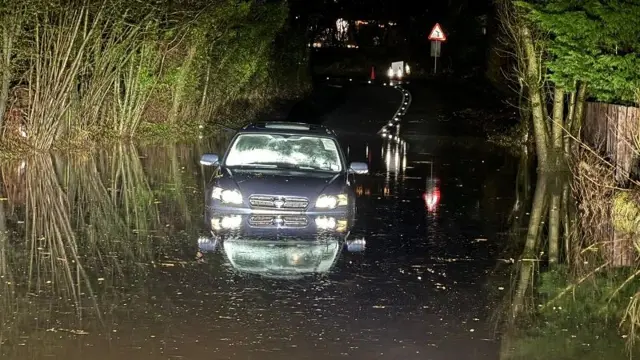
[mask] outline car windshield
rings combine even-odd
[[[277,134],[243,134],[238,136],[228,152],[225,164],[230,167],[250,167],[283,168],[301,170],[314,170],[334,172],[338,172],[342,170],[341,158],[335,140],[321,137]]]

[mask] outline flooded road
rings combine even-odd
[[[220,244],[212,241],[203,220],[204,188],[210,174],[197,163],[204,152],[223,152],[229,137],[208,139],[200,143],[145,147],[121,145],[94,155],[46,156],[2,165],[4,190],[0,210],[0,277],[0,352],[2,359],[334,359],[499,359],[500,339],[494,320],[509,282],[496,268],[507,241],[507,219],[515,201],[514,180],[519,160],[488,144],[435,139],[390,143],[374,135],[348,133],[340,139],[351,161],[368,161],[371,175],[358,177],[358,215],[346,237],[306,234],[284,244],[253,234]]]

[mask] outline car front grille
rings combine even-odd
[[[277,227],[300,228],[308,226],[308,218],[305,216],[279,216],[259,215],[255,215],[250,217],[249,222],[250,226],[257,227]]]
[[[307,208],[309,201],[307,198],[300,197],[282,196],[260,195],[253,195],[249,197],[250,207],[258,209],[273,209],[277,210],[281,209],[286,210],[303,210]]]

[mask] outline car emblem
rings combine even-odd
[[[284,201],[280,199],[278,199],[274,201],[274,204],[276,208],[280,208],[284,205]]]

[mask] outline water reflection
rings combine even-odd
[[[260,352],[312,358],[348,353],[358,358],[372,358],[393,348],[401,358],[417,359],[433,348],[459,359],[457,349],[467,349],[470,323],[479,332],[475,319],[491,305],[484,302],[484,279],[487,269],[486,243],[471,241],[492,234],[490,226],[505,216],[498,209],[474,219],[468,215],[469,204],[480,201],[487,208],[504,187],[493,177],[465,180],[463,188],[457,178],[470,173],[481,161],[465,163],[457,153],[452,158],[455,169],[446,166],[447,159],[416,150],[409,152],[406,144],[350,141],[350,156],[354,162],[367,158],[373,170],[371,176],[358,177],[358,219],[280,215],[225,217],[207,216],[203,209],[203,191],[210,176],[198,163],[200,153],[225,151],[225,141],[153,147],[117,146],[89,156],[48,156],[2,166],[5,201],[0,201],[0,335],[0,357],[11,359],[54,358],[67,359],[102,358],[204,358],[214,350],[224,358],[249,358]],[[324,349],[316,357],[308,348]],[[480,347],[489,342],[476,339]],[[486,166],[495,173],[495,163]]]
[[[308,275],[319,275],[328,273],[336,262],[342,249],[346,247],[348,251],[357,252],[364,251],[364,239],[349,240],[353,223],[351,217],[313,216],[292,214],[220,215],[214,213],[207,216],[207,220],[210,226],[210,236],[197,239],[200,253],[215,253],[218,249],[223,253],[227,262],[241,274],[255,274],[271,278],[299,278]]]
[[[42,155],[15,163],[2,164],[3,199],[0,203],[0,351],[3,356],[39,358],[54,351],[46,340],[64,333],[84,335],[89,328],[103,324],[111,306],[132,295],[131,288],[143,285],[145,277],[159,264],[169,263],[180,254],[180,245],[171,241],[178,229],[191,229],[191,213],[200,211],[185,204],[198,180],[193,175],[196,163],[187,171],[184,160],[179,159],[181,153],[194,153],[193,145],[140,149],[132,145],[122,144],[91,155]],[[176,205],[183,216],[174,217]],[[22,346],[31,342],[39,342],[39,346]]]
[[[235,269],[244,273],[252,273],[277,278],[295,278],[310,274],[323,274],[328,272],[336,262],[341,248],[341,242],[336,238],[330,238],[319,241],[315,241],[308,239],[302,239],[296,242],[288,241],[238,238],[240,239],[228,239],[223,242],[224,255]]]

